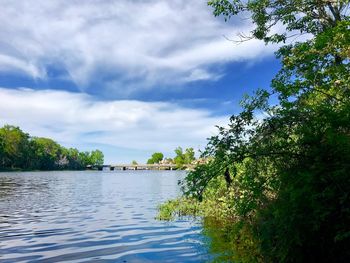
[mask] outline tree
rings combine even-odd
[[[93,166],[102,166],[104,162],[104,157],[103,153],[99,150],[95,150],[90,153],[90,159],[89,164]]]
[[[188,148],[185,150],[184,157],[184,163],[187,164],[191,164],[195,159],[195,153],[193,148]]]
[[[5,154],[4,150],[5,142],[3,137],[1,133],[0,134],[0,170],[3,169],[4,169],[5,165]]]
[[[79,162],[82,167],[88,167],[86,166],[91,165],[90,154],[90,152],[86,151],[82,152],[79,152]]]
[[[132,163],[132,165],[138,165],[138,162],[135,160],[133,160]]]
[[[0,129],[0,170],[9,169],[24,169],[28,170],[33,169],[45,170],[66,169],[72,169],[74,170],[86,168],[86,165],[103,165],[103,154],[101,151],[97,150],[90,152],[80,152],[75,148],[66,149],[51,139],[47,138],[31,137],[26,133],[25,133],[18,127],[6,125]]]
[[[174,162],[178,168],[182,168],[182,167],[185,163],[185,156],[183,152],[183,149],[180,147],[178,147],[174,150],[176,155],[174,158]]]
[[[51,170],[60,168],[59,162],[62,154],[62,150],[61,146],[51,139],[47,138],[42,138],[36,137],[32,139],[34,145],[34,149],[36,162],[37,162],[36,167],[41,170]]]
[[[67,157],[69,164],[68,162],[68,169],[77,170],[86,168],[82,165],[82,164],[80,160],[79,151],[75,148],[68,148],[70,149],[65,149],[65,153],[64,153]]]
[[[271,0],[267,1],[263,0],[252,0],[248,1],[232,0],[211,0],[207,3],[213,7],[215,16],[223,16],[227,20],[234,16],[242,13],[249,14],[255,28],[251,31],[249,36],[241,35],[243,39],[250,39],[254,38],[263,40],[267,43],[274,43],[285,42],[288,37],[295,36],[295,34],[311,34],[315,36],[327,30],[336,26],[338,22],[350,19],[348,14],[349,0],[332,1],[310,0],[291,0],[287,1]],[[281,31],[277,29],[282,25],[284,26],[284,32],[280,33],[274,33]]]
[[[1,149],[2,155],[1,166],[4,168],[19,168],[28,166],[28,159],[31,155],[29,141],[29,134],[25,133],[18,127],[6,125],[0,129],[1,144],[2,150]]]
[[[148,158],[147,164],[156,164],[163,160],[164,156],[163,153],[157,152],[155,153],[153,153],[151,158],[149,160]]]
[[[189,173],[183,184],[184,194],[203,200],[206,196],[206,190],[211,194],[217,190],[216,195],[229,196],[228,213],[230,231],[241,244],[257,241],[257,251],[266,262],[290,262],[327,261],[346,262],[350,260],[350,253],[346,248],[350,246],[350,237],[348,229],[350,222],[350,176],[350,91],[349,87],[350,75],[350,29],[350,24],[348,15],[349,1],[238,1],[216,0],[208,2],[214,7],[214,14],[228,17],[244,12],[249,12],[256,27],[252,32],[252,37],[269,42],[284,42],[292,31],[298,34],[310,33],[315,37],[309,40],[284,46],[276,53],[283,66],[272,82],[272,92],[260,90],[252,97],[246,97],[242,102],[242,113],[231,116],[228,127],[219,127],[218,135],[211,137],[202,157],[210,159],[208,164],[198,166],[194,171]],[[219,178],[228,182],[225,192],[222,188],[210,188]],[[283,24],[286,28],[285,32],[276,34],[270,33],[277,24]],[[269,105],[269,98],[271,94],[278,96],[279,102],[278,106]],[[255,117],[258,112],[264,112],[266,117],[262,120]],[[248,236],[253,238],[248,242],[241,239]]]
[[[184,153],[182,147],[178,147],[174,150],[176,155],[174,158],[174,162],[177,166],[178,168],[182,168],[183,166],[187,164],[191,164],[195,159],[195,153],[193,148],[186,148]]]

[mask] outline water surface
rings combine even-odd
[[[208,256],[203,241],[200,225],[193,221],[162,222],[154,219],[157,205],[170,198],[176,197],[179,193],[177,181],[183,177],[184,173],[180,171],[131,171],[91,172],[44,172],[22,173],[0,173],[0,262],[148,262],[207,262]]]

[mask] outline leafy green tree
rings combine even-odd
[[[222,16],[227,20],[236,15],[241,14],[245,15],[250,14],[250,17],[255,27],[248,36],[242,35],[243,39],[250,39],[254,38],[263,40],[267,43],[274,43],[285,42],[289,36],[295,37],[295,34],[311,34],[315,36],[327,30],[336,26],[338,22],[348,20],[348,16],[349,0],[332,1],[312,0],[290,0],[286,1],[272,0],[251,0],[247,1],[235,0],[211,0],[207,3],[213,7],[215,16]],[[279,27],[283,26],[285,32],[280,32]]]
[[[174,150],[176,155],[173,160],[174,160],[174,162],[178,168],[182,168],[182,167],[185,163],[185,155],[184,155],[182,147],[178,147]]]
[[[195,159],[195,153],[193,148],[188,148],[185,150],[184,157],[184,163],[187,164],[191,164]]]
[[[66,149],[64,155],[65,153],[65,157],[66,155],[69,163],[68,165],[68,169],[77,170],[86,168],[82,165],[82,164],[80,160],[79,151],[75,148],[68,148],[70,149]]]
[[[213,0],[208,3],[214,7],[214,14],[228,17],[242,13],[250,13],[255,26],[252,32],[252,37],[269,42],[284,42],[291,33],[302,34],[306,33],[313,34],[313,38],[304,42],[284,46],[276,53],[282,63],[282,68],[272,82],[272,92],[260,90],[252,97],[246,97],[242,102],[242,112],[231,117],[228,127],[220,127],[218,135],[211,137],[202,157],[208,158],[208,164],[201,165],[188,175],[183,183],[184,194],[203,200],[209,196],[225,196],[228,209],[223,213],[229,221],[228,228],[236,250],[233,254],[259,254],[259,258],[266,262],[313,262],[317,261],[340,262],[350,261],[350,237],[349,233],[350,215],[350,176],[350,91],[349,87],[350,75],[350,24],[348,15],[349,1],[266,1],[262,0],[248,1]],[[252,253],[241,253],[245,248],[238,244],[256,244]],[[268,105],[270,94],[279,98],[279,105],[275,106]],[[285,25],[285,32],[275,34],[274,26]],[[226,191],[216,183],[221,180],[226,181]],[[262,120],[255,117],[260,111],[267,116]]]
[[[148,158],[147,164],[156,164],[163,160],[164,156],[163,153],[157,152],[151,155],[153,156],[149,159]]]
[[[90,154],[90,152],[86,151],[82,152],[79,152],[79,162],[82,167],[87,167],[85,166],[91,165]]]
[[[0,129],[0,170],[11,169],[33,169],[44,170],[67,169],[71,169],[75,170],[80,169],[85,169],[87,165],[102,165],[104,156],[101,151],[97,150],[90,152],[80,152],[76,149],[66,149],[51,139],[46,138],[30,137],[29,134],[23,132],[20,128],[14,126],[6,125]]]
[[[41,170],[52,170],[60,168],[59,166],[59,162],[62,154],[62,150],[61,146],[51,139],[47,138],[40,138],[36,137],[32,139],[32,140],[34,144],[34,148],[36,160],[37,162],[36,167]]]
[[[29,134],[25,133],[18,127],[6,125],[0,129],[0,137],[2,138],[1,143],[2,148],[1,153],[2,151],[2,157],[1,164],[3,168],[15,168],[26,167],[28,164],[28,157],[31,156],[30,150],[31,150],[29,143]]]
[[[132,163],[132,165],[138,165],[138,162],[135,160],[133,160]]]
[[[3,169],[4,169],[5,163],[4,164],[5,160],[5,154],[4,150],[5,142],[3,137],[1,133],[0,134],[0,170]]]
[[[89,164],[93,166],[102,166],[104,162],[104,157],[103,153],[99,150],[95,150],[90,153],[90,162]]]
[[[175,155],[174,159],[174,162],[177,166],[178,168],[182,168],[183,166],[187,164],[191,164],[195,159],[195,153],[193,148],[186,148],[184,153],[183,150],[181,147],[177,147],[175,150],[176,157]]]

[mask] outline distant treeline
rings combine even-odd
[[[176,165],[178,169],[182,169],[186,168],[187,165],[191,164],[195,161],[196,161],[194,149],[192,148],[188,148],[183,151],[182,147],[177,147],[174,151],[176,155],[174,158],[164,158],[164,154],[160,152],[156,152],[152,154],[151,158],[148,159],[147,164],[174,164]],[[133,161],[133,163],[138,163],[135,161]]]
[[[104,160],[104,156],[102,152],[98,150],[87,152],[80,152],[74,148],[67,149],[51,139],[38,137],[33,137],[23,131],[18,127],[6,125],[0,129],[0,170],[79,170],[84,169],[89,166],[98,166],[103,164]]]

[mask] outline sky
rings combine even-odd
[[[0,126],[7,124],[14,125],[34,136],[49,137],[66,147],[74,147],[80,150],[103,150],[106,163],[129,163],[133,160],[143,163],[156,151],[163,152],[166,157],[174,157],[174,149],[179,146],[183,148],[192,147],[197,150],[205,148],[207,138],[216,133],[215,125],[225,125],[231,115],[240,112],[239,102],[243,94],[250,94],[258,88],[269,88],[270,81],[281,66],[274,56],[277,47],[257,40],[238,42],[238,33],[249,33],[253,26],[247,17],[236,17],[227,22],[222,18],[213,16],[211,7],[203,0],[30,0],[0,0]]]

